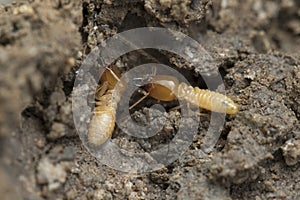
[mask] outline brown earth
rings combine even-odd
[[[244,1],[228,0],[217,1],[213,0],[123,0],[119,1],[101,0],[33,0],[14,3],[6,3],[0,6],[0,139],[1,146],[0,175],[0,199],[255,199],[300,199],[300,40],[300,25],[299,0],[248,0]],[[177,160],[169,166],[151,173],[132,175],[117,171],[99,163],[83,146],[74,127],[71,105],[71,95],[76,72],[90,51],[106,39],[122,31],[145,26],[158,26],[180,31],[198,40],[207,51],[213,56],[224,79],[227,94],[240,106],[237,116],[227,116],[225,125],[218,143],[210,154],[204,154],[200,148],[210,118],[204,118],[190,148]],[[116,64],[123,72],[139,64],[155,60],[177,68],[197,86],[205,87],[195,76],[196,69],[175,55],[166,52],[154,51],[138,51],[123,55]],[[157,112],[146,108],[153,99],[148,99],[136,107],[132,115],[138,121],[143,122],[148,112]],[[124,144],[138,147],[148,143],[130,139],[117,128],[112,136],[117,142],[121,137]],[[173,110],[164,115],[170,122],[164,130],[174,131],[178,122]],[[149,144],[158,145],[164,139],[162,134]]]

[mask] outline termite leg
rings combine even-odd
[[[197,115],[200,116],[209,117],[209,114],[202,113],[198,112]]]
[[[143,94],[145,96],[142,97],[132,105],[129,107],[129,111],[130,110],[132,109],[145,99],[145,98],[149,96],[150,93],[143,90],[139,90],[139,92]]]
[[[93,95],[93,94],[95,95],[95,99],[91,100],[93,101],[89,100],[88,103],[92,104],[96,104],[94,103],[98,102],[94,100],[97,99],[105,94],[108,89],[108,82],[105,82],[101,84],[101,85],[96,88],[96,92],[94,93],[91,91],[89,95]]]
[[[178,105],[180,106],[176,106],[170,109],[169,111],[172,111],[180,109],[182,106],[183,105]],[[209,117],[209,115],[204,113],[198,112],[197,111],[197,116],[200,116]],[[189,110],[189,109],[188,108],[188,110]],[[190,114],[190,113],[189,112],[189,114]]]
[[[183,105],[180,105],[176,106],[170,109],[169,111],[172,111],[180,109],[182,106]],[[197,116],[202,116],[209,117],[209,115],[204,113],[198,112],[197,111]]]
[[[169,111],[174,111],[179,109],[183,106],[179,105],[177,106],[176,106],[172,108],[169,109]]]
[[[99,97],[103,96],[106,92],[108,88],[108,82],[105,82],[101,84],[97,89],[95,94],[96,100],[98,96]]]

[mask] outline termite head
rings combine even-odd
[[[174,93],[175,89],[178,85],[178,81],[175,77],[171,76],[163,75],[155,75],[157,76],[150,75],[146,75],[146,76],[133,79],[135,86],[140,87],[144,85],[145,85],[144,89],[148,92],[149,96],[150,96],[158,100],[165,101],[171,101],[176,99],[176,95]]]
[[[112,66],[111,68],[107,67],[105,71],[103,73],[100,79],[102,83],[103,83],[107,82],[108,84],[107,89],[112,90],[114,89],[120,91],[124,91],[126,86],[125,81],[119,78],[121,78],[121,74],[120,73],[116,67]]]
[[[171,76],[163,75],[157,75],[151,79],[151,83],[147,84],[145,89],[149,92],[149,96],[150,96],[158,100],[167,101],[171,101],[176,99],[176,95],[174,94],[175,90],[178,85],[178,81],[175,77]]]
[[[103,73],[100,80],[102,81],[100,82],[108,82],[108,89],[113,89],[119,80],[121,76],[121,74],[119,72],[116,67],[111,67],[111,69],[109,68],[106,69]]]

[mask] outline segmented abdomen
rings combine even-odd
[[[238,110],[237,106],[231,99],[226,96],[222,94],[207,90],[200,89],[197,87],[188,86],[186,83],[180,83],[178,86],[177,90],[177,94],[176,94],[178,98],[181,98],[193,104],[205,109],[216,112],[231,114],[236,114]]]
[[[97,146],[103,144],[106,140],[110,138],[113,132],[115,125],[115,118],[117,106],[118,101],[120,100],[119,96],[115,98],[113,98],[112,90],[108,90],[103,96],[96,98],[97,100],[94,111],[94,114],[91,121],[89,125],[88,136],[88,141],[90,144],[97,145]]]

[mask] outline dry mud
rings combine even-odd
[[[1,199],[198,199],[300,199],[300,53],[300,25],[299,0],[248,0],[244,1],[228,0],[217,1],[211,0],[123,0],[119,1],[103,0],[30,0],[0,5],[0,141],[1,145],[0,180],[0,193]],[[206,154],[200,149],[209,121],[209,117],[203,119],[198,132],[188,150],[172,164],[155,172],[133,175],[120,172],[99,163],[84,147],[75,130],[72,115],[71,95],[76,72],[90,51],[106,39],[122,31],[145,26],[155,26],[164,27],[183,32],[200,42],[205,49],[213,56],[224,79],[227,94],[239,105],[240,110],[236,116],[227,116],[222,134],[217,144],[210,154]],[[123,72],[139,64],[155,60],[178,68],[195,86],[206,87],[195,75],[198,69],[175,55],[159,51],[132,52],[119,59],[116,65]],[[179,119],[177,111],[171,111],[163,115],[167,124],[162,132],[149,141],[134,140],[117,128],[113,134],[114,140],[129,148],[141,148],[145,150],[150,146],[169,141],[168,134],[174,134]],[[153,100],[148,99],[135,108],[131,115],[137,122],[144,123],[149,112],[160,112],[147,108]]]

